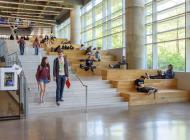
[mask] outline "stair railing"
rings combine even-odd
[[[84,84],[84,83],[81,79],[80,77],[75,74],[74,70],[72,70],[72,67],[71,69],[74,74],[74,75],[79,81],[84,88],[85,86],[85,113],[89,112],[88,111],[88,85]]]
[[[20,98],[19,96],[20,100],[19,98],[20,102],[20,106],[22,110],[21,118],[22,117],[27,117],[28,115],[28,97],[30,90],[30,88],[28,86],[26,77],[24,72],[23,69],[19,76],[19,90]],[[15,64],[19,65],[21,68],[22,66],[21,62],[18,56],[18,52],[16,52],[6,55],[6,60],[5,62],[7,67],[10,67],[14,65]]]

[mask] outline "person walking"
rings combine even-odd
[[[44,103],[44,99],[43,99],[45,94],[46,88],[46,84],[48,84],[49,83],[51,79],[50,78],[50,68],[49,64],[48,59],[47,57],[43,57],[40,65],[38,66],[36,74],[36,79],[38,83],[38,87],[40,88],[40,103]]]
[[[20,55],[24,55],[25,42],[24,37],[21,37],[18,41],[19,46],[20,50]]]
[[[66,78],[67,80],[69,75],[68,70],[68,65],[67,58],[63,55],[63,51],[60,49],[56,52],[58,52],[58,56],[59,57],[55,58],[53,66],[53,73],[54,79],[56,82],[56,103],[59,107],[61,101],[65,101],[63,99],[64,85],[65,87]]]
[[[33,47],[35,50],[35,55],[38,55],[39,53],[40,43],[37,37],[36,37],[33,43]]]

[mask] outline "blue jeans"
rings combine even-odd
[[[37,47],[35,47],[35,55],[38,55],[39,51],[39,48]]]
[[[48,79],[41,79],[37,82],[43,82],[41,83],[48,84],[49,83]]]
[[[63,93],[66,79],[66,76],[64,75],[59,75],[56,80],[56,102],[60,101],[63,97]]]
[[[24,46],[20,46],[20,55],[24,55]]]

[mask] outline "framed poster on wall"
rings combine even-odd
[[[10,68],[0,68],[0,90],[6,91],[13,90],[17,90],[18,88],[18,76],[15,70],[16,69]]]

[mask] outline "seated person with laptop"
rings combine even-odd
[[[95,62],[93,61],[96,61],[93,55],[89,56],[85,61],[85,64],[80,64],[80,68],[85,70],[86,71],[87,71],[90,69],[93,73],[95,68],[96,70],[96,65],[95,67],[93,63]]]
[[[135,84],[137,92],[142,92],[146,94],[147,95],[151,95],[149,94],[155,93],[159,90],[158,89],[151,87],[145,86],[144,83],[145,76],[141,76],[140,78],[135,80]]]

